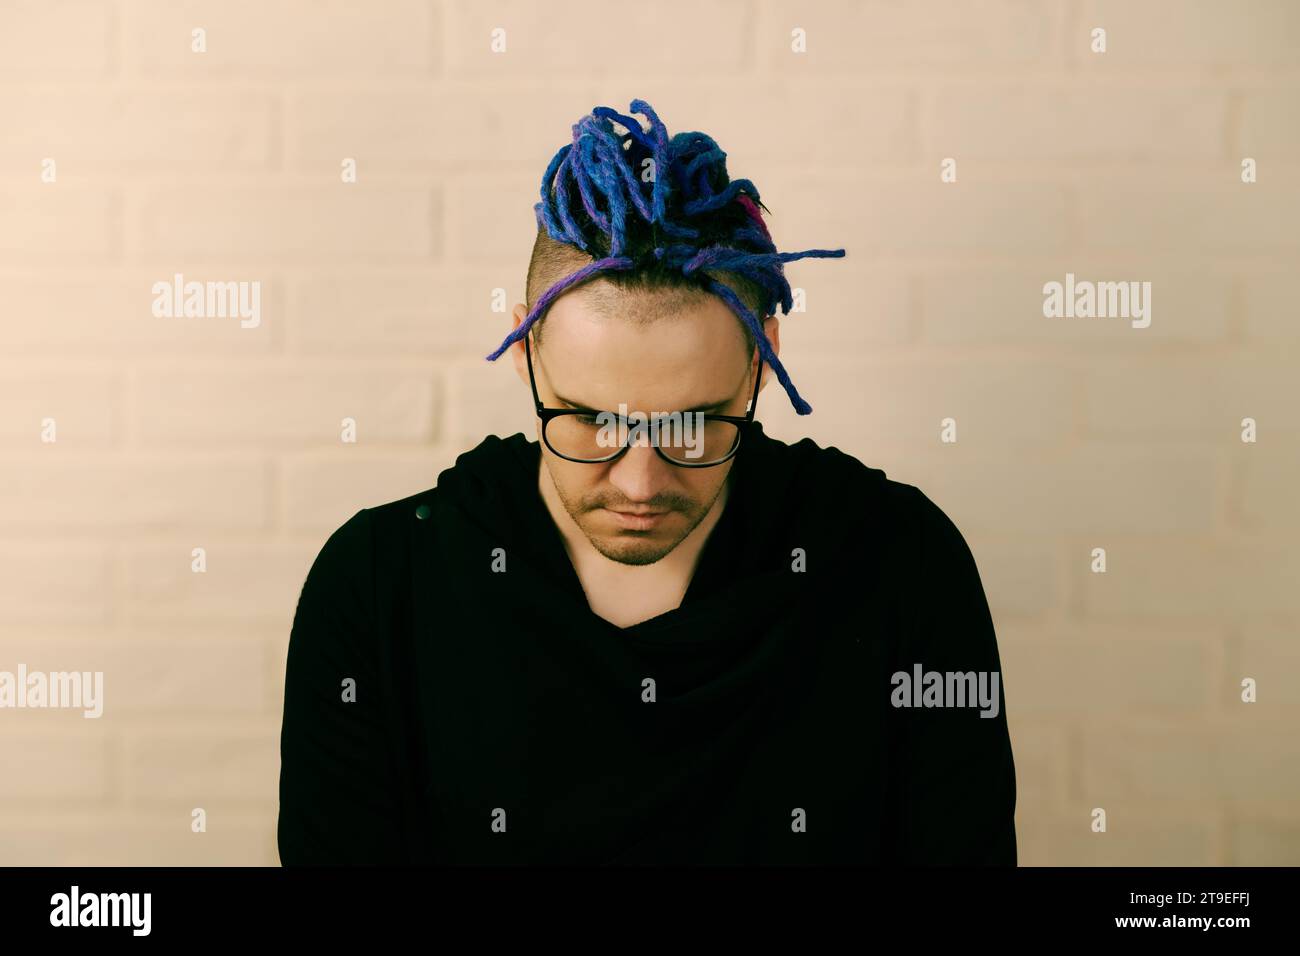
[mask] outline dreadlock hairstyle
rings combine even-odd
[[[641,276],[667,284],[689,283],[720,297],[734,312],[787,393],[798,415],[810,414],[812,407],[799,395],[766,336],[758,316],[773,315],[777,302],[787,315],[792,307],[792,293],[781,264],[804,258],[842,258],[845,249],[778,253],[762,217],[760,193],[749,179],[729,180],[724,153],[708,135],[700,132],[676,133],[671,139],[652,107],[643,99],[633,99],[629,109],[648,118],[648,130],[636,119],[600,105],[572,127],[573,141],[559,149],[542,175],[541,200],[535,207],[540,243],[542,229],[553,241],[578,248],[593,259],[547,289],[533,305],[527,316],[486,359],[493,362],[515,343],[523,339],[561,293],[605,273],[615,283],[623,276]],[[716,273],[737,278],[736,284],[758,301],[758,314]],[[649,190],[638,172],[649,165]],[[618,134],[615,124],[628,132]]]

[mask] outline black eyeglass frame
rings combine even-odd
[[[537,416],[542,422],[542,438],[547,447],[560,458],[577,463],[594,464],[604,464],[618,459],[631,447],[628,440],[613,454],[601,459],[575,458],[562,454],[553,447],[547,438],[547,425],[553,419],[567,415],[611,415],[618,419],[617,413],[586,408],[548,408],[542,403],[536,385],[531,354],[531,333],[525,336],[525,348],[531,388]],[[753,421],[762,379],[763,363],[760,358],[754,391],[747,413],[743,417],[708,413],[703,413],[701,420],[726,422],[737,426],[737,437],[731,449],[724,458],[704,463],[692,463],[679,461],[669,456],[655,443],[650,443],[660,457],[677,467],[692,468],[716,467],[730,460],[738,451],[746,432]]]

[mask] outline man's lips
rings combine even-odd
[[[606,510],[613,516],[615,521],[623,528],[630,530],[651,530],[669,511],[651,511],[647,510],[631,511],[607,508]]]

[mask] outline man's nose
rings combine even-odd
[[[669,469],[675,467],[663,460],[649,441],[647,436],[641,435],[639,441],[630,441],[628,449],[612,466],[609,473],[610,482],[616,487],[632,502],[645,503],[664,490],[671,480]]]

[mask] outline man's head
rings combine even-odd
[[[538,233],[528,274],[527,304],[515,308],[514,327],[488,361],[511,351],[522,378],[528,379],[524,342],[534,342],[534,370],[543,407],[563,407],[565,400],[590,410],[634,412],[650,416],[695,410],[744,416],[760,368],[768,366],[800,415],[811,412],[778,359],[776,307],[789,313],[793,296],[782,263],[804,258],[839,258],[845,250],[777,251],[764,220],[759,192],[750,180],[729,178],[723,151],[703,132],[678,133],[670,137],[650,104],[635,98],[630,108],[649,123],[599,105],[573,126],[573,140],[558,149],[541,178],[541,201],[534,206]],[[546,463],[566,509],[601,553],[627,564],[654,563],[672,550],[706,517],[730,473],[730,460],[711,467],[683,468],[662,459],[641,435],[616,460],[592,464],[563,459],[542,443]],[[616,514],[621,512],[656,512],[638,521]],[[545,318],[545,346],[539,342]]]
[[[754,343],[729,306],[719,296],[689,284],[621,274],[622,282],[605,277],[594,279],[555,299],[543,321],[533,324],[531,346],[534,378],[545,407],[640,411],[648,414],[695,411],[744,417],[761,363]],[[570,461],[555,454],[542,443],[543,459],[566,511],[600,554],[623,564],[650,564],[667,555],[706,517],[723,487],[735,459],[707,468],[678,467],[661,458],[644,440],[613,461],[593,464]],[[550,257],[530,268],[529,298],[573,269],[562,251],[549,249]],[[530,378],[523,341],[511,346],[517,372],[526,385]],[[774,349],[779,349],[778,319],[770,317],[763,327]],[[514,308],[515,327],[521,325],[533,305],[532,301]],[[615,512],[657,512],[638,521]],[[737,289],[745,289],[745,281],[731,278]]]

